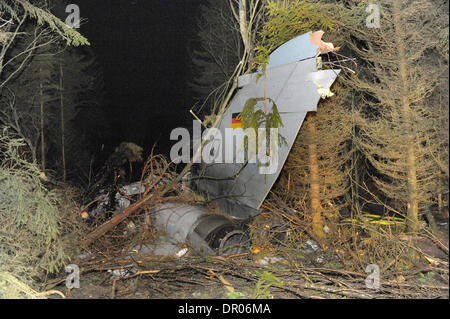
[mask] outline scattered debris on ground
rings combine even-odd
[[[197,247],[175,228],[175,234],[167,234],[167,227],[161,227],[167,220],[158,222],[158,213],[177,202],[183,207],[204,203],[205,199],[189,190],[182,184],[178,184],[164,196],[157,195],[170,181],[176,173],[162,156],[151,156],[141,181],[121,189],[116,198],[119,205],[115,210],[92,215],[85,221],[91,224],[91,236],[86,236],[89,244],[85,246],[85,252],[72,258],[71,262],[80,267],[80,289],[65,287],[66,275],[46,281],[45,291],[58,290],[69,298],[225,298],[233,299],[246,298],[310,298],[314,299],[355,298],[371,299],[376,298],[449,298],[448,239],[439,239],[430,233],[426,236],[407,236],[397,224],[350,223],[343,220],[328,231],[326,241],[318,240],[310,230],[308,216],[288,208],[275,196],[270,196],[263,205],[264,211],[245,225],[237,225],[248,238],[244,241],[237,241],[241,249],[231,253],[208,248],[206,253]],[[100,235],[97,230],[133,207],[133,211]],[[372,279],[369,265],[377,265],[379,273],[379,286]],[[206,210],[218,212],[213,206],[205,205]],[[210,213],[204,216],[222,216]]]

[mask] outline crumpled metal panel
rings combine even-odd
[[[271,68],[286,64],[311,58],[315,56],[317,52],[318,46],[311,42],[310,37],[312,32],[309,32],[288,41],[281,46],[274,50],[270,55],[270,59],[269,64],[267,68]]]
[[[266,75],[266,97],[269,97],[276,101],[279,112],[296,112],[300,110],[315,111],[320,98],[320,96],[317,91],[317,83],[326,88],[330,87],[341,70],[327,70],[317,71],[315,57],[307,60],[297,62],[273,68],[267,70]],[[250,97],[264,97],[264,78],[261,76],[257,82],[257,73],[253,73],[248,75],[244,76],[246,85],[242,87],[231,103],[230,108],[243,106]],[[227,112],[224,116],[231,116],[231,112]],[[227,122],[226,117],[221,123]]]

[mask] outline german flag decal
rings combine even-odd
[[[231,125],[232,129],[244,128],[244,126],[241,120],[236,117],[238,117],[240,113],[232,113],[232,121]]]

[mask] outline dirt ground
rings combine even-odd
[[[346,270],[343,264],[329,253],[319,255],[315,253],[305,256],[279,256],[275,259],[270,255],[256,257],[249,253],[236,256],[197,257],[193,256],[183,257],[179,259],[153,256],[130,262],[130,260],[93,257],[81,265],[80,288],[67,289],[64,278],[59,279],[59,283],[53,288],[62,292],[70,299],[239,299],[243,298],[260,299],[295,299],[299,298],[322,299],[342,299],[355,298],[359,299],[398,298],[449,298],[448,264],[438,265],[424,265],[420,268],[401,271],[380,271],[380,286],[374,288],[367,284],[370,273]],[[321,256],[325,261],[316,259]]]
[[[62,273],[48,281],[45,290],[58,289],[70,299],[270,299],[375,299],[398,298],[402,299],[449,298],[448,235],[448,228],[442,230],[443,238],[406,236],[402,231],[396,233],[389,229],[379,227],[369,231],[359,227],[354,238],[350,226],[341,226],[327,242],[318,245],[305,233],[291,235],[276,241],[259,228],[253,230],[248,252],[232,255],[199,257],[186,245],[187,253],[181,257],[130,254],[130,247],[135,247],[138,238],[146,243],[160,242],[162,234],[149,231],[124,237],[125,225],[120,225],[114,232],[101,237],[82,254],[73,257],[71,262],[79,267],[79,288],[68,289],[66,285],[67,273]]]

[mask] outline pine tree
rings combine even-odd
[[[279,180],[274,189],[276,194],[285,199],[290,206],[296,209],[301,208],[305,199],[309,202],[310,215],[314,233],[319,239],[325,236],[323,230],[325,220],[334,221],[340,216],[341,212],[349,206],[348,196],[351,184],[349,176],[352,168],[351,163],[353,152],[351,145],[352,129],[352,119],[348,104],[350,96],[347,88],[343,87],[341,83],[336,83],[333,88],[335,96],[320,103],[317,112],[309,112],[287,159]]]
[[[46,136],[48,109],[48,103],[54,98],[51,94],[51,79],[54,60],[54,56],[52,52],[52,47],[42,47],[35,50],[33,57],[26,62],[25,66],[21,66],[21,72],[19,76],[11,80],[6,88],[3,89],[5,93],[2,97],[2,101],[6,107],[2,107],[0,120],[3,125],[11,127],[26,143],[29,149],[32,161],[37,161],[39,153],[41,168],[46,169]],[[16,43],[16,47],[11,50],[12,54],[23,51],[23,47],[28,46],[33,36],[23,38]],[[19,68],[20,60],[10,65],[12,69]]]
[[[21,21],[15,29],[23,31],[21,36],[10,40],[2,50],[6,53],[1,76],[3,85],[1,102],[3,106],[0,110],[0,123],[11,128],[19,136],[23,139],[28,147],[30,158],[34,163],[39,161],[42,168],[50,168],[62,172],[63,180],[68,164],[66,153],[70,151],[73,155],[72,167],[79,168],[89,164],[88,145],[85,138],[88,133],[85,127],[93,124],[92,119],[86,120],[78,117],[81,110],[99,118],[98,92],[91,92],[98,82],[94,77],[99,73],[92,60],[92,54],[85,50],[64,48],[68,44],[60,41],[66,37],[72,37],[73,45],[82,43],[87,44],[79,34],[71,31],[61,38],[57,34],[66,29],[45,11],[41,16],[40,5],[43,9],[47,4],[35,2],[36,9],[25,8],[18,2],[7,11],[1,12],[6,16],[10,15]],[[38,25],[33,24],[33,17],[39,18]],[[61,90],[61,83],[66,87]],[[100,134],[97,129],[95,136]],[[81,164],[75,164],[78,159]],[[75,40],[74,35],[80,38]],[[56,163],[61,160],[61,165]]]
[[[0,6],[0,89],[4,87],[11,79],[18,74],[37,49],[50,45],[62,39],[69,45],[77,46],[82,45],[89,45],[87,39],[81,35],[74,29],[70,28],[62,21],[48,11],[48,1],[33,1],[33,3],[26,0],[1,0]],[[23,37],[24,33],[24,28],[29,28],[31,22],[33,27],[31,32],[32,38],[28,46],[22,48],[22,51],[12,55],[10,51],[16,46],[16,41]],[[10,66],[14,60],[15,67]]]
[[[80,119],[80,115],[84,117],[81,113],[87,113],[91,115],[98,114],[99,105],[94,92],[97,82],[101,80],[97,78],[101,75],[92,73],[96,68],[96,59],[89,53],[75,48],[73,49],[67,49],[58,56],[52,70],[52,79],[55,90],[53,93],[56,98],[52,104],[52,112],[54,116],[55,122],[59,124],[54,126],[50,136],[53,147],[55,150],[52,160],[56,169],[60,172],[64,181],[67,179],[68,174],[72,176],[71,172],[77,171],[81,167],[89,162],[89,151],[86,146],[88,137],[83,130],[86,124]],[[90,120],[89,124],[93,126],[100,125],[101,119],[94,121]]]
[[[236,21],[235,21],[228,1],[224,0],[209,0],[200,6],[200,12],[197,24],[198,32],[196,40],[192,42],[192,80],[190,84],[192,90],[199,102],[205,100],[208,95],[229,79],[233,72],[235,67],[240,60],[243,52],[243,48],[239,32],[236,27]]]
[[[359,146],[376,172],[372,172],[372,178],[377,188],[383,192],[387,198],[393,199],[397,210],[401,212],[406,211],[408,231],[418,231],[419,212],[429,209],[436,199],[438,192],[437,186],[443,170],[435,159],[443,158],[442,137],[440,132],[438,104],[432,102],[442,70],[438,68],[440,56],[437,51],[441,31],[438,20],[442,22],[442,13],[436,5],[429,1],[398,0],[400,1],[381,1],[381,27],[354,33],[359,41],[352,46],[367,67],[362,70],[354,84],[359,91],[365,93],[364,105],[361,106],[359,121],[360,137]]]

